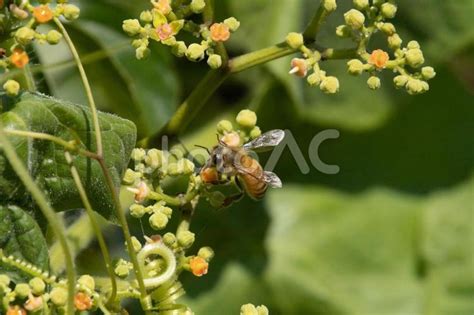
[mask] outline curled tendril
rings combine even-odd
[[[176,258],[172,250],[160,241],[146,244],[140,251],[137,255],[138,262],[145,275],[146,266],[146,262],[148,257],[156,255],[160,256],[166,264],[166,269],[160,275],[144,279],[145,288],[150,289],[155,288],[163,284],[172,278],[175,274],[176,269],[177,265]]]

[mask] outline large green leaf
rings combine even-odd
[[[66,140],[79,140],[82,146],[91,151],[95,151],[95,134],[93,130],[90,110],[86,107],[81,106],[39,95],[24,93],[14,104],[4,101],[3,106],[5,111],[0,118],[5,129],[24,130],[51,134]],[[53,207],[58,211],[80,208],[82,204],[71,176],[70,171],[65,159],[63,148],[51,142],[34,140],[25,137],[11,136],[10,140],[14,145],[18,154],[37,183],[46,192]],[[133,123],[113,115],[102,113],[98,113],[103,137],[104,157],[116,187],[120,186],[122,175],[128,163],[130,154],[135,145],[136,139],[136,130]],[[74,161],[95,210],[107,218],[113,218],[113,206],[110,194],[98,163],[79,155]],[[4,156],[0,154],[0,199],[18,203],[28,206],[30,201],[22,185],[6,161]]]
[[[41,230],[36,222],[27,212],[16,206],[12,206],[0,205],[0,248],[5,256],[11,255],[15,258],[21,259],[23,261],[28,262],[42,270],[48,270],[48,250],[45,238],[43,236]],[[0,262],[0,274],[7,274],[15,281],[21,281],[29,277],[19,270]]]
[[[123,18],[132,18],[135,12],[127,11],[119,5],[108,3],[104,0],[78,4],[83,9],[81,17],[78,21],[67,26],[73,41],[85,63],[85,68],[96,100],[101,110],[114,113],[133,121],[137,126],[139,138],[150,135],[160,130],[172,115],[178,103],[178,86],[177,77],[172,67],[172,58],[165,48],[152,45],[152,52],[148,60],[136,60],[134,49],[130,46],[131,39],[124,34],[121,28]],[[52,94],[61,99],[65,99],[81,104],[86,102],[79,75],[73,64],[69,67],[48,68],[59,62],[72,60],[66,44],[63,42],[57,46],[37,45],[38,54],[42,63],[46,66],[45,77]],[[142,8],[149,7],[147,2]],[[136,9],[141,7],[137,4]]]

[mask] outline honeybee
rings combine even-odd
[[[217,184],[222,183],[221,178],[226,177],[234,177],[237,184],[241,191],[239,195],[232,197],[230,201],[236,200],[242,198],[244,191],[252,198],[256,200],[263,198],[268,187],[277,188],[282,188],[282,183],[278,176],[273,172],[265,171],[258,161],[251,156],[252,150],[260,151],[277,146],[281,142],[285,135],[284,130],[272,130],[249,142],[241,146],[239,137],[236,133],[227,135],[222,138],[218,139],[219,144],[212,149],[207,163],[200,171],[201,178],[206,183]]]

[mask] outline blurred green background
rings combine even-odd
[[[330,97],[287,74],[290,57],[233,76],[221,87],[181,139],[189,148],[196,144],[211,146],[215,141],[215,124],[222,118],[232,119],[239,110],[249,107],[257,112],[262,130],[279,128],[291,130],[308,162],[308,146],[314,134],[326,129],[339,129],[341,138],[324,142],[319,151],[324,162],[341,166],[338,175],[325,175],[312,168],[310,174],[302,174],[288,150],[279,160],[276,170],[284,182],[284,189],[269,191],[264,201],[258,203],[247,199],[227,209],[216,212],[203,206],[198,209],[192,229],[197,235],[196,249],[203,245],[214,247],[216,254],[208,275],[199,279],[186,275],[183,280],[189,294],[185,299],[197,314],[237,314],[241,304],[266,304],[273,314],[323,314],[400,315],[425,314],[474,315],[474,200],[473,196],[474,130],[474,2],[470,0],[399,0],[399,13],[394,22],[405,42],[415,39],[420,42],[428,64],[435,67],[438,75],[431,83],[431,92],[420,96],[409,96],[393,87],[391,74],[384,74],[381,90],[374,92],[366,88],[365,78],[354,78],[346,74],[345,60],[324,63],[323,68],[341,80],[341,93]],[[77,1],[82,10],[82,18],[68,27],[85,63],[100,109],[131,119],[137,124],[140,137],[150,136],[161,128],[207,70],[206,65],[176,59],[167,50],[154,44],[150,60],[136,61],[128,38],[121,33],[121,20],[138,16],[140,11],[149,7],[148,1],[104,0]],[[218,21],[232,15],[243,23],[228,45],[229,53],[234,56],[282,41],[288,32],[302,30],[320,2],[315,0],[216,0]],[[59,98],[86,104],[80,82],[65,46],[60,49],[40,46],[37,60],[47,65],[43,77],[44,88]],[[319,37],[321,44],[340,48],[351,47],[351,43],[335,39],[334,31],[352,1],[340,0],[338,11],[329,20]],[[88,269],[96,250],[93,246],[82,254],[81,261]],[[373,43],[372,48],[384,46],[380,38]],[[141,234],[138,224],[134,231]]]

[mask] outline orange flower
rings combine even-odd
[[[207,274],[209,265],[202,257],[196,256],[197,257],[193,257],[190,261],[190,267],[192,272],[195,276],[200,277],[203,275]]]
[[[300,77],[304,77],[307,75],[308,69],[308,64],[306,60],[305,59],[297,58],[293,58],[291,62],[291,67],[290,74],[294,74]]]
[[[75,295],[74,300],[74,304],[77,310],[82,311],[88,310],[91,309],[92,305],[92,299],[86,294],[82,292],[79,292]]]
[[[385,68],[389,59],[389,54],[384,51],[380,49],[378,49],[373,51],[369,58],[369,63],[375,66],[376,68],[381,69]]]
[[[38,310],[42,307],[43,303],[43,299],[40,297],[36,297],[31,294],[30,293],[28,300],[25,302],[24,306],[26,310],[31,311],[33,312]]]
[[[46,23],[52,20],[54,16],[54,15],[51,9],[46,5],[41,5],[36,7],[35,7],[33,11],[33,15],[38,23],[42,23],[40,24]]]
[[[10,306],[6,314],[7,315],[27,315],[27,311],[17,305],[15,306]]]
[[[211,39],[216,42],[222,42],[227,41],[230,37],[230,30],[228,26],[222,23],[214,23],[210,28],[211,35]]]
[[[173,34],[174,33],[172,28],[170,24],[166,23],[158,27],[156,31],[159,38],[163,41],[171,37]]]
[[[14,50],[14,51],[10,57],[10,61],[15,67],[19,68],[23,68],[29,62],[29,58],[26,52],[21,49],[18,48]]]

